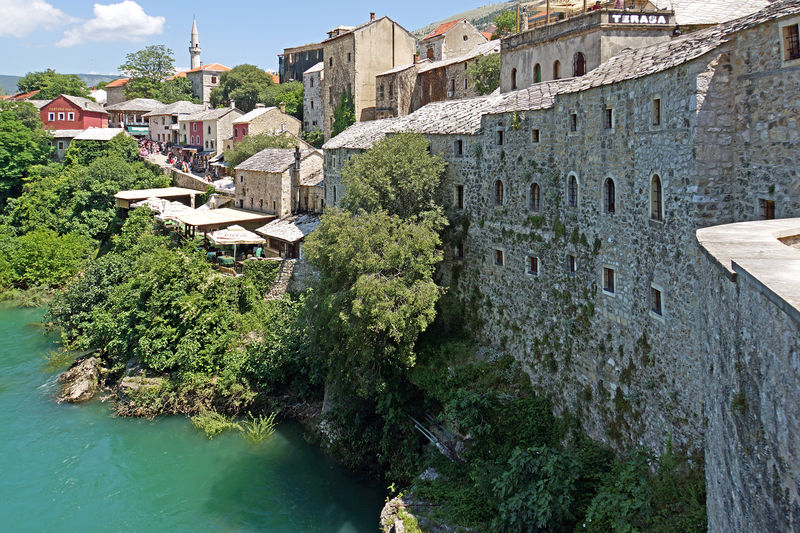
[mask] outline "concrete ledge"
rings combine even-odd
[[[800,218],[737,223],[705,228],[696,231],[696,237],[702,251],[716,263],[732,281],[737,282],[737,277],[742,277],[759,288],[764,295],[795,321],[800,323],[800,250],[785,244],[778,239],[800,235]]]

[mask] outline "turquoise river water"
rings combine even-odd
[[[43,357],[55,344],[35,323],[41,319],[42,311],[0,307],[0,531],[17,532],[294,532],[375,532],[385,491],[351,478],[313,446],[305,443],[298,425],[286,424],[260,446],[253,446],[236,434],[221,435],[210,441],[183,417],[162,417],[152,421],[111,417],[108,405],[95,401],[79,406],[54,403],[56,371],[48,370]]]

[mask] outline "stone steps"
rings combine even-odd
[[[276,300],[283,296],[287,291],[296,263],[296,259],[287,259],[282,260],[278,275],[271,289],[265,296],[265,300]]]

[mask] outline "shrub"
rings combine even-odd
[[[215,411],[203,411],[190,418],[194,427],[203,431],[210,440],[224,431],[237,430],[242,431],[241,425],[235,422],[230,418]]]

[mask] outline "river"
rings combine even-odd
[[[236,434],[224,434],[210,441],[183,417],[160,417],[153,421],[112,417],[108,405],[95,401],[80,406],[54,403],[56,370],[48,369],[43,356],[56,345],[36,324],[43,311],[0,307],[0,530],[18,532],[256,532],[375,532],[385,491],[352,478],[316,448],[304,442],[301,429],[295,424],[282,424],[271,438],[255,447]]]

